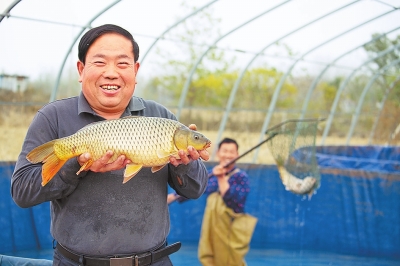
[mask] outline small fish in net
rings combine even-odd
[[[323,121],[320,119],[304,119],[302,120],[289,120],[274,127],[265,133],[272,137],[267,143],[273,157],[276,162],[279,174],[283,184],[287,190],[293,193],[301,195],[308,195],[309,200],[320,186],[321,179],[316,158],[315,144],[318,122]]]

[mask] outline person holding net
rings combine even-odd
[[[245,213],[245,205],[247,197],[250,191],[249,179],[248,175],[245,171],[238,168],[235,163],[230,163],[239,155],[238,151],[239,145],[234,139],[228,138],[224,138],[219,144],[217,154],[216,153],[219,163],[209,171],[209,178],[207,187],[204,194],[208,194],[202,225],[198,251],[198,256],[202,265],[246,265],[244,258],[249,249],[249,245],[257,220],[255,217]],[[168,205],[175,201],[182,202],[188,200],[174,193],[170,193],[167,198]]]

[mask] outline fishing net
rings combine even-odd
[[[318,123],[323,119],[306,119],[302,120],[289,120],[273,127],[265,132],[270,139],[267,144],[273,157],[276,162],[281,180],[287,190],[297,194],[303,195],[308,194],[310,198],[320,186],[321,179],[317,162],[315,145]]]

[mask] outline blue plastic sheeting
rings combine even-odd
[[[319,166],[321,174],[321,186],[316,194],[310,201],[301,196],[295,195],[285,190],[281,182],[275,166],[265,166],[245,164],[239,164],[240,168],[247,170],[251,178],[251,190],[245,210],[259,219],[251,244],[253,248],[272,249],[319,250],[352,255],[400,258],[400,172],[396,171],[389,172],[385,167],[372,167],[368,164],[367,169],[352,167],[359,165],[367,165],[354,163],[350,166],[344,167],[346,160],[363,161],[369,160],[368,155],[380,166],[385,166],[389,161],[393,170],[399,168],[399,147],[371,147],[317,147],[317,162],[323,161],[322,157],[330,159],[331,164],[323,164]],[[181,204],[174,203],[170,206],[172,225],[170,239],[175,240],[195,241],[199,238],[206,197],[202,196],[199,200],[186,202]],[[355,158],[343,156],[354,154]],[[335,151],[342,156],[335,156]]]
[[[251,244],[252,249],[314,250],[342,254],[387,258],[400,260],[400,174],[396,172],[386,173],[356,169],[334,168],[338,163],[334,161],[329,167],[320,167],[321,177],[321,186],[316,194],[310,199],[287,192],[282,184],[275,166],[267,165],[238,164],[240,168],[245,169],[251,177],[251,190],[246,207],[247,212],[257,217],[258,221]],[[50,220],[48,203],[29,209],[22,209],[16,206],[9,194],[10,178],[14,164],[0,164],[0,196],[1,226],[5,229],[0,232],[0,253],[7,254],[3,251],[45,248],[51,247],[52,239],[49,233]],[[170,205],[171,229],[168,242],[178,241],[198,243],[206,199],[203,195],[200,199]],[[392,151],[373,156],[381,161],[398,161],[398,153]],[[362,147],[354,147],[358,154],[362,154]],[[215,164],[207,163],[207,167],[210,168]],[[387,159],[383,154],[394,156]],[[350,153],[355,151],[343,151]]]
[[[33,259],[20,257],[0,255],[0,265],[3,266],[50,266],[53,264],[52,260],[42,259]]]
[[[316,158],[316,163],[320,168],[339,169],[347,169],[387,173],[395,173],[400,174],[400,147],[368,146],[320,146],[316,147],[304,147],[293,152],[292,156],[298,161],[304,163],[310,163],[312,159]],[[310,155],[314,155],[313,150],[315,150],[315,157]]]
[[[15,165],[15,163],[7,162],[0,162],[0,229],[0,253],[10,252],[14,252],[22,250],[50,248],[52,247],[52,238],[49,233],[50,223],[50,216],[49,203],[41,204],[32,208],[28,208],[24,209],[17,206],[11,198],[10,189],[11,176]]]
[[[360,169],[364,171],[382,172],[391,173],[396,173],[400,174],[400,147],[367,146],[359,147],[335,146],[322,146],[316,148],[317,158],[318,164],[320,168],[356,169]]]
[[[286,191],[280,181],[278,173],[274,166],[238,165],[242,168],[246,169],[251,177],[251,190],[245,210],[259,219],[251,243],[251,248],[275,249],[315,250],[332,252],[342,254],[394,258],[400,259],[400,176],[395,174],[387,178],[382,178],[378,175],[353,176],[339,170],[335,174],[321,172],[321,186],[316,195],[310,200]],[[170,206],[172,226],[170,236],[170,241],[176,241],[180,239],[187,241],[198,241],[205,203],[204,195],[199,200],[186,202],[181,204],[175,203]]]

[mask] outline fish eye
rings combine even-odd
[[[199,135],[194,135],[194,139],[197,140],[201,139],[200,138]]]

